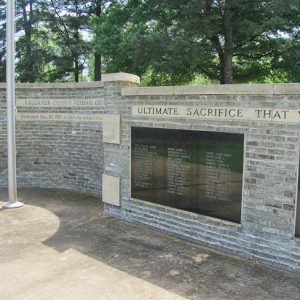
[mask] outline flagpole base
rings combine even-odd
[[[18,201],[13,203],[9,202],[5,202],[3,205],[3,208],[5,208],[9,209],[22,207],[24,204],[21,202]]]

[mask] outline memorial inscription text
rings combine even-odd
[[[164,117],[181,118],[198,119],[231,120],[247,121],[251,120],[256,121],[269,121],[289,123],[289,122],[296,123],[300,123],[300,110],[291,110],[276,108],[260,108],[214,107],[204,107],[199,106],[195,107],[183,106],[155,106],[144,105],[142,106],[132,106],[132,115],[136,117],[140,116],[149,117]]]
[[[242,191],[243,155],[244,136],[240,134],[223,133],[165,129],[133,127],[131,139],[132,143],[131,178],[131,197],[171,207],[240,223]]]

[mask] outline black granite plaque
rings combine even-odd
[[[243,155],[244,136],[240,134],[183,130],[132,127],[131,162],[131,196],[138,199],[176,208],[240,223],[242,191]]]

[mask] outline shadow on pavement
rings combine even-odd
[[[21,200],[27,204],[44,208],[56,215],[59,219],[60,224],[56,233],[42,243],[60,252],[73,249],[105,264],[189,299],[208,299],[300,299],[300,281],[297,275],[282,272],[245,260],[222,254],[189,242],[178,239],[137,225],[124,222],[104,215],[101,199],[90,195],[65,190],[43,189],[22,189],[19,193]]]

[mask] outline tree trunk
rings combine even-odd
[[[95,52],[94,55],[94,81],[101,81],[101,63],[102,65],[101,58],[101,53],[99,52]],[[95,8],[94,12],[97,17],[100,17],[102,10],[102,0],[95,0]]]
[[[226,83],[225,76],[225,60],[224,51],[221,52],[223,53],[219,54],[220,66],[219,65],[220,78],[220,83],[223,84],[229,83],[227,81]]]
[[[224,84],[225,82],[224,74],[225,64],[224,51],[222,47],[221,43],[218,36],[216,35],[212,37],[210,37],[210,40],[213,46],[217,52],[219,59],[219,79],[221,84]]]
[[[225,6],[224,17],[223,24],[224,22],[224,65],[223,74],[224,84],[228,84],[232,83],[233,75],[232,63],[233,57],[233,43],[232,22],[232,9],[231,2],[230,0],[226,0]]]
[[[78,19],[79,17],[79,12],[78,14],[79,8],[79,2],[76,0],[74,4],[75,8],[76,14],[77,19],[74,25],[75,33],[74,32],[75,45],[78,45],[80,41],[79,30],[80,24]],[[79,65],[79,57],[80,53],[77,52],[81,50],[75,49],[73,50],[74,56],[73,54],[74,62],[74,76],[75,82],[79,82],[79,76],[80,72]]]
[[[78,57],[74,57],[74,76],[75,82],[79,82],[79,66]]]
[[[94,81],[101,81],[101,54],[99,53],[94,53]]]
[[[33,83],[35,80],[34,67],[34,63],[32,55],[32,24],[33,12],[32,1],[30,1],[29,10],[30,8],[29,14],[29,18],[28,18],[26,9],[26,5],[25,1],[22,1],[22,9],[24,26],[26,45],[26,54],[25,63],[26,73],[26,77],[24,81]]]

